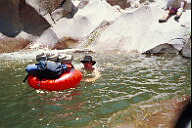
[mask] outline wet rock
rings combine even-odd
[[[179,49],[178,51],[174,46],[173,48],[173,45],[166,43],[165,44],[161,44],[151,49],[144,52],[143,54],[178,54],[179,53]]]
[[[30,41],[22,39],[8,38],[4,38],[0,40],[0,53],[6,53],[15,52],[21,50],[25,48],[29,45]]]

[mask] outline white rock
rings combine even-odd
[[[105,20],[107,21],[111,21],[121,15],[121,13],[111,6],[105,1],[104,1],[93,0],[89,2],[88,5],[83,8],[84,9],[79,9],[72,19],[70,19],[64,18],[58,21],[56,25],[53,24],[53,29],[59,38],[66,37],[72,37],[77,39],[81,39],[89,35],[94,29],[98,27],[101,22]]]
[[[168,43],[171,39],[175,38],[182,37],[186,34],[186,27],[181,26],[181,24],[175,21],[173,16],[171,19],[170,19],[165,23],[159,23],[158,20],[163,14],[164,12],[165,11],[157,7],[150,6],[146,6],[139,9],[133,13],[128,13],[124,15],[119,18],[103,32],[98,40],[96,45],[95,47],[96,51],[109,50],[117,50],[131,52],[129,51],[135,50],[139,52],[143,52],[156,46],[163,43]],[[187,11],[180,19],[184,24],[190,28],[191,28],[191,24],[190,15],[192,13]]]

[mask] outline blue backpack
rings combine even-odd
[[[45,61],[39,61],[39,63],[35,64],[31,64],[26,67],[26,70],[28,73],[29,74],[36,76],[40,78],[44,78],[53,79],[57,78],[66,71],[67,71],[67,65],[63,64],[59,63],[61,62]]]

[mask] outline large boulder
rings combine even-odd
[[[5,35],[12,37],[14,37],[19,33],[21,32],[22,28],[22,26],[20,22],[19,13],[19,5],[23,3],[20,2],[20,0],[1,0],[0,3],[0,32],[4,34]]]
[[[32,1],[30,6],[29,1],[21,0],[1,0],[0,3],[0,34],[1,32],[4,36],[11,37],[22,38],[31,42],[32,42],[33,46],[30,47],[41,46],[47,46],[47,45],[51,47],[56,43],[58,42],[58,38],[54,31],[50,29],[51,26],[45,18],[34,8],[31,5],[36,5],[40,4],[38,0]],[[36,43],[37,41],[38,45],[34,43]]]
[[[191,12],[190,10],[186,10],[183,14],[178,22],[174,20],[174,17],[171,17],[168,22],[161,24],[158,21],[159,18],[163,16],[164,10],[156,6],[148,5],[150,6],[145,6],[140,8],[135,11],[130,13],[126,13],[120,17],[116,19],[114,23],[109,26],[105,31],[101,33],[101,35],[98,39],[96,45],[94,46],[96,51],[100,52],[101,51],[112,50],[127,51],[125,52],[135,51],[135,50],[141,53],[150,49],[160,44],[162,44],[162,42],[171,42],[172,39],[180,37],[181,38],[189,32],[191,27]]]
[[[0,3],[0,32],[7,36],[14,37],[15,37],[22,31],[35,36],[40,36],[44,31],[50,27],[50,25],[43,16],[42,16],[31,6],[23,0],[1,0]]]
[[[121,12],[117,11],[115,8],[110,5],[105,1],[92,0],[87,3],[87,5],[82,8],[79,8],[77,12],[74,16],[74,17],[70,19],[64,18],[60,19],[56,24],[53,24],[53,29],[57,35],[60,39],[64,37],[70,37],[74,39],[80,40],[86,37],[96,28],[104,21],[112,21],[116,18],[121,15]]]

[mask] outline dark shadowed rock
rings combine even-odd
[[[78,8],[74,6],[74,4],[70,1],[72,0],[65,0],[62,4],[60,8],[57,9],[51,14],[53,19],[56,21],[57,21],[62,18],[64,17],[69,18],[73,18],[73,17],[78,10]]]
[[[27,32],[28,33],[33,35],[40,36],[44,31],[50,27],[50,24],[39,14],[38,13],[34,8],[27,4],[22,4],[21,6],[20,4],[19,10],[19,14],[21,23],[23,27],[23,31]]]
[[[22,26],[20,22],[19,15],[19,10],[20,0],[0,0],[0,32],[10,37],[14,37],[18,34],[19,34],[22,28]]]
[[[165,44],[161,44],[149,50],[148,50],[142,54],[178,54],[179,53],[179,49],[178,51],[174,46],[173,48],[173,45],[166,43]]]
[[[40,36],[46,29],[50,27],[50,24],[40,15],[38,13],[35,9],[26,3],[25,0],[1,0],[0,3],[0,32],[9,37],[14,37],[18,35],[22,30],[27,33],[30,34],[37,36]]]

